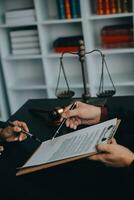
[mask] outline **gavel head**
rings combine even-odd
[[[51,111],[50,111],[49,115],[54,124],[59,124],[60,123],[60,119],[63,112],[64,112],[64,108],[60,107],[56,107]]]

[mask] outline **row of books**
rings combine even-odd
[[[78,52],[79,50],[79,45],[80,47],[79,41],[82,40],[83,40],[83,36],[79,35],[81,36],[75,36],[61,37],[57,38],[53,43],[53,47],[55,52],[59,53],[70,52],[70,51],[73,52]]]
[[[38,33],[36,29],[32,29],[30,30],[18,30],[12,31],[10,32],[11,46],[11,53],[14,55],[18,55],[35,54],[40,54],[40,49]]]
[[[122,25],[123,24],[119,25],[116,25],[106,26],[102,28],[101,33],[101,43],[103,48],[120,48],[129,47],[133,47],[134,42],[133,29],[132,25],[130,24],[126,24]]]
[[[66,19],[79,18],[80,16],[80,0],[57,0],[57,7],[59,19]]]
[[[125,13],[132,12],[132,0],[96,0],[96,14],[100,15],[107,14]]]
[[[36,16],[35,9],[23,9],[19,10],[7,11],[5,14],[5,19],[6,23],[11,24],[24,23],[28,22],[27,23],[35,22],[36,20]]]
[[[130,41],[132,42],[120,42],[108,44],[104,44],[103,43],[102,48],[107,49],[111,49],[124,48],[134,48],[134,41]]]

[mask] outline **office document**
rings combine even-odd
[[[34,171],[46,168],[65,163],[71,161],[90,156],[97,153],[96,149],[96,145],[102,143],[108,143],[108,141],[112,138],[116,131],[119,121],[116,117],[115,119],[109,120],[105,122],[101,123],[77,130],[67,134],[46,141],[42,143],[38,149],[37,149],[31,157],[20,169],[17,173],[17,175],[20,175],[31,172],[31,170]]]

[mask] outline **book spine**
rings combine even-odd
[[[53,42],[53,46],[54,48],[59,47],[77,47],[75,46],[79,47],[79,41],[84,39],[83,38],[82,36],[70,36],[68,37],[62,37],[57,39]]]
[[[20,49],[25,49],[34,48],[38,48],[39,46],[39,42],[28,42],[26,43],[11,43],[12,50],[13,49],[15,50]]]
[[[131,42],[124,42],[118,43],[114,43],[110,44],[112,43],[108,44],[102,44],[102,48],[108,49],[113,48],[133,48],[134,46],[134,42],[133,41]]]
[[[128,12],[132,12],[132,0],[129,0],[128,3]]]
[[[65,9],[64,4],[64,0],[57,0],[57,7],[59,19],[65,19],[66,15],[65,17]]]
[[[29,36],[33,36],[38,35],[38,31],[36,30],[24,30],[20,31],[11,31],[10,34],[11,37],[16,37]]]
[[[123,14],[124,13],[128,13],[129,12],[128,7],[129,7],[128,2],[128,0],[123,0],[122,5]]]
[[[6,17],[9,18],[19,17],[30,16],[28,15],[32,16],[30,15],[36,15],[35,10],[36,9],[28,9],[24,10],[12,11],[7,11],[5,14]]]
[[[128,42],[132,42],[133,40],[133,35],[116,35],[112,36],[103,36],[101,37],[102,43],[108,43],[106,44],[111,43]]]
[[[111,13],[110,6],[110,0],[104,0],[105,2],[105,14],[110,14]]]
[[[14,20],[21,19],[22,21],[23,18],[26,19],[32,18],[36,18],[36,15],[31,15],[27,16],[23,16],[9,17],[5,17],[6,22],[7,21],[12,20],[13,21]]]
[[[79,50],[79,46],[72,46],[68,47],[55,47],[54,50],[56,53],[62,53],[71,51],[72,52],[78,52]]]
[[[99,15],[103,15],[104,13],[104,11],[103,0],[96,0],[96,14]]]
[[[114,25],[116,26],[112,25],[114,26],[108,26],[110,27],[107,26],[102,28],[101,33],[101,35],[113,35],[111,36],[116,35],[124,35],[131,34],[132,36],[133,32],[133,27],[129,26],[125,25],[127,26],[120,26]]]
[[[78,10],[77,5],[78,7],[77,2],[79,0],[70,0],[71,10],[71,14],[72,18],[78,18],[79,17],[78,14]]]
[[[32,49],[18,49],[20,50],[16,49],[18,50],[13,49],[12,52],[13,55],[19,55],[32,54],[37,54],[41,53],[40,48],[34,48]]]
[[[117,8],[117,13],[122,13],[123,12],[122,7],[121,1],[123,0],[117,0],[117,6],[116,4]]]
[[[80,0],[76,0],[76,4],[77,12],[78,17],[81,17],[80,4]]]
[[[20,37],[12,38],[11,36],[11,42],[13,43],[17,43],[30,42],[39,42],[39,40],[38,36],[30,36],[32,37],[28,36],[30,37]]]
[[[117,13],[117,11],[116,0],[111,0],[110,5],[111,9],[110,7],[111,14],[113,14]]]
[[[111,36],[124,35],[133,35],[133,30],[131,29],[118,29],[114,30],[110,29],[112,30],[103,30],[101,33],[102,36]]]
[[[66,19],[71,19],[72,18],[71,13],[71,9],[70,0],[64,0],[65,11]]]
[[[35,16],[31,16],[27,17],[22,17],[14,18],[10,18],[6,19],[6,23],[9,24],[14,24],[23,23],[21,24],[25,23],[23,24],[28,23],[35,22],[36,20]]]

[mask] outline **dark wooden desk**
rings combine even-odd
[[[85,196],[85,199],[89,193],[89,188],[91,187],[90,193],[90,197],[94,196],[94,192],[93,188],[97,186],[98,193],[103,189],[103,184],[98,186],[96,184],[100,179],[101,182],[109,177],[111,180],[115,178],[118,173],[118,176],[122,173],[122,170],[114,169],[107,168],[100,163],[93,162],[85,160],[80,162],[71,163],[64,166],[61,166],[38,172],[39,173],[30,174],[23,177],[17,178],[15,177],[16,167],[21,166],[39,145],[39,143],[29,138],[21,143],[15,142],[16,143],[5,144],[5,151],[1,159],[1,166],[3,166],[5,173],[8,171],[10,177],[12,173],[12,178],[9,179],[15,186],[19,180],[23,181],[23,183],[19,185],[25,185],[29,187],[29,183],[33,188],[33,182],[36,188],[33,192],[32,198],[38,196],[37,190],[43,188],[40,192],[40,196],[43,196],[43,194],[48,194],[43,191],[47,188],[48,193],[51,194],[51,190],[54,191],[53,198],[56,197],[59,199],[59,195],[60,191],[59,186],[63,194],[62,198],[66,196],[66,192],[68,192],[68,198],[71,199],[70,197],[76,197],[76,193],[78,193],[78,197],[82,197]],[[43,140],[51,138],[56,127],[48,123],[48,115],[42,116],[32,115],[29,111],[30,108],[40,108],[53,110],[57,106],[65,106],[69,104],[73,100],[68,100],[44,99],[38,99],[36,100],[30,100],[25,103],[15,114],[11,116],[10,120],[21,120],[26,122],[31,132]],[[134,97],[113,97],[108,100],[111,104],[116,105],[125,105],[130,107],[134,107]],[[63,131],[64,134],[72,131],[64,126]],[[117,181],[117,183],[121,181],[120,177]],[[19,188],[17,195],[21,195],[20,194]],[[109,186],[106,190],[110,191]],[[58,192],[57,196],[56,196],[55,192]],[[5,179],[5,174],[2,178]],[[110,169],[113,171],[109,173]],[[93,98],[90,102],[92,103]],[[27,190],[28,194],[31,195]],[[10,165],[10,170],[8,169]],[[40,183],[36,185],[35,183]],[[36,192],[36,194],[33,193]]]

